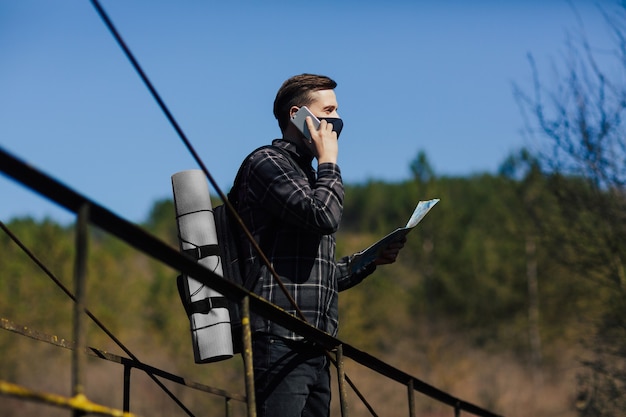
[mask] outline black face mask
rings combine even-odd
[[[318,117],[319,120],[325,120],[329,123],[333,125],[333,131],[337,133],[338,140],[343,127],[343,122],[341,118],[322,117]]]

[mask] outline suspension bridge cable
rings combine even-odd
[[[300,317],[305,320],[304,316],[297,304],[274,269],[271,263],[261,249],[224,193],[220,188],[193,146],[149,79],[128,47],[108,16],[97,0],[91,0],[103,21],[120,46],[138,74],[145,84],[163,112],[178,134],[183,143],[203,172],[229,211],[236,220],[240,228],[246,235],[251,244],[260,257],[264,264],[272,274],[277,283]]]
[[[251,244],[269,271],[296,312],[299,318],[306,322],[305,316],[275,270],[272,264],[263,252],[224,193],[220,188],[204,163],[152,83],[147,76],[106,13],[100,4],[98,0],[90,0],[103,21],[124,52],[134,68],[173,127],[188,150],[226,206],[228,210],[236,220],[240,228],[246,235]],[[371,407],[365,400],[352,381],[346,376],[346,380],[370,410],[374,416],[376,416]],[[336,367],[335,361],[328,353],[328,357]]]

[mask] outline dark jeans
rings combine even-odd
[[[253,355],[257,416],[262,417],[328,417],[330,413],[330,402],[331,398],[329,362],[325,355],[323,350],[313,347],[309,343],[289,341],[269,335],[253,335]]]

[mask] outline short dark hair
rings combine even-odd
[[[281,131],[285,130],[289,122],[289,109],[293,106],[299,107],[309,105],[312,100],[310,93],[321,90],[335,89],[337,85],[335,81],[326,76],[305,73],[291,77],[283,83],[277,93],[274,103],[273,112],[275,117],[278,121]]]

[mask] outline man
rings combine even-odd
[[[359,271],[351,271],[351,256],[335,261],[335,235],[341,220],[344,192],[340,170],[337,164],[338,138],[343,125],[338,113],[338,105],[334,90],[337,84],[326,76],[303,74],[286,80],[278,91],[274,104],[274,113],[282,132],[282,139],[273,140],[272,146],[259,148],[243,163],[239,185],[236,191],[239,214],[308,322],[321,330],[336,337],[338,322],[338,292],[356,285],[375,270],[376,265],[392,263],[405,242],[394,243],[378,260]],[[252,314],[251,323],[253,338],[253,357],[258,417],[328,416],[330,405],[330,381],[329,364],[322,349],[304,340],[301,336],[260,316]],[[295,310],[266,266],[253,268],[261,263],[245,236],[241,236],[247,271],[257,271],[252,291],[296,316]],[[317,130],[309,117],[306,121],[312,140],[307,139],[290,120],[302,106],[307,106],[321,122]],[[317,160],[317,171],[312,166],[313,158]]]

